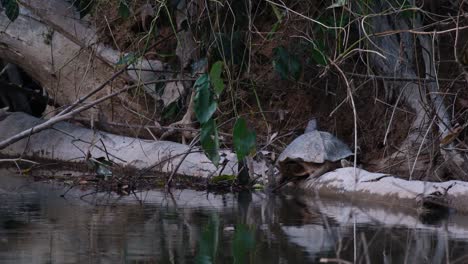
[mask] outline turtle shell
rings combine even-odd
[[[278,159],[279,163],[289,160],[299,160],[304,162],[323,163],[326,161],[335,162],[350,156],[353,154],[347,145],[331,134],[327,132],[315,130],[304,134],[295,139],[292,143],[288,145],[284,151],[280,155]]]

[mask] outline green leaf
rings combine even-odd
[[[163,109],[162,118],[164,120],[175,118],[179,112],[180,109],[177,101],[171,103],[166,107]]]
[[[256,133],[248,129],[246,121],[242,118],[238,118],[235,124],[233,131],[233,142],[235,151],[237,155],[238,160],[242,160],[248,155],[255,149],[256,141]]]
[[[277,21],[272,27],[268,33],[266,38],[269,40],[271,40],[276,32],[277,32],[280,25],[281,25],[282,21]]]
[[[11,22],[15,21],[19,15],[19,6],[17,2],[17,0],[1,0],[2,5],[5,9],[5,13],[7,17],[8,17]]]
[[[216,60],[222,60],[236,65],[240,65],[245,63],[244,58],[246,52],[246,47],[244,41],[244,34],[238,31],[236,31],[231,34],[220,33],[215,35],[217,36],[215,52],[213,57]],[[240,0],[236,2],[241,2]]]
[[[255,246],[255,237],[253,231],[247,225],[241,224],[235,227],[234,237],[232,243],[232,252],[234,259],[233,264],[241,263],[248,263],[248,253],[253,251]]]
[[[282,22],[283,18],[283,15],[274,4],[270,3],[270,5],[276,17],[277,21],[275,22],[270,30],[267,35],[267,39],[270,40],[271,40],[274,35],[277,31]]]
[[[218,166],[220,158],[219,153],[219,141],[218,132],[215,120],[211,119],[209,121],[203,124],[201,128],[200,139],[203,151],[216,167]]]
[[[210,75],[210,79],[214,89],[214,92],[219,96],[222,92],[224,89],[224,84],[223,80],[221,76],[223,68],[223,62],[221,61],[217,61],[211,68]]]
[[[405,9],[415,8],[411,4],[406,1],[405,0],[403,4],[400,8],[400,10],[405,10],[398,13],[403,17],[409,19],[413,18],[416,13],[416,11],[414,10],[407,10]]]
[[[198,121],[202,124],[208,122],[216,110],[217,106],[217,103],[214,98],[214,95],[210,88],[210,80],[208,74],[202,74],[197,80],[194,85],[195,90],[194,105],[194,110]]]
[[[115,64],[120,65],[127,65],[131,64],[135,62],[137,58],[137,56],[134,56],[136,55],[132,53],[128,53],[121,57],[117,63]]]
[[[324,46],[324,45],[319,42],[312,42],[312,49],[311,54],[312,58],[316,63],[320,65],[325,66],[328,64],[327,56],[325,55]]]
[[[118,10],[118,15],[122,18],[126,19],[126,18],[130,17],[130,10],[129,6],[127,2],[127,0],[120,0]]]
[[[282,79],[289,79],[291,78],[295,80],[299,80],[302,70],[302,66],[296,56],[290,54],[282,45],[274,49],[274,57],[273,62],[275,70],[278,72]]]

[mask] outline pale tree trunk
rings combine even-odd
[[[96,58],[95,51],[90,43],[93,39],[85,39],[84,36],[88,37],[95,36],[94,32],[85,27],[74,13],[72,8],[63,1],[31,1],[25,2],[25,6],[21,6],[20,16],[12,23],[3,13],[0,17],[0,25],[4,30],[1,36],[2,43],[0,57],[21,67],[44,87],[52,97],[56,99],[58,104],[63,105],[70,104],[80,96],[91,90],[111,75],[113,70],[108,63]],[[70,24],[69,16],[74,23]],[[74,35],[69,34],[74,29]],[[64,29],[68,28],[68,32]]]
[[[426,76],[423,76],[419,82],[400,82],[384,81],[387,97],[401,97],[403,102],[410,107],[415,115],[406,138],[400,145],[399,150],[383,160],[379,161],[378,167],[382,169],[386,167],[392,167],[392,172],[402,175],[409,175],[410,179],[420,179],[428,176],[433,179],[438,178],[433,169],[435,165],[435,156],[439,151],[448,166],[456,176],[465,179],[467,175],[461,167],[466,166],[465,157],[451,149],[452,145],[441,147],[438,140],[443,138],[452,132],[451,120],[443,99],[439,92],[436,80],[437,76],[434,53],[434,44],[428,35],[416,35],[406,32],[401,32],[370,38],[370,47],[385,56],[384,58],[375,54],[370,54],[370,64],[377,75],[394,77],[396,79],[416,79],[420,77],[417,71],[419,63],[423,60],[423,65],[419,65],[420,72],[425,72]],[[406,30],[422,24],[418,17],[413,18],[413,22],[401,15],[397,17],[392,11],[390,4],[383,0],[374,1],[372,13],[379,14],[367,19],[371,28],[370,32],[367,24],[361,29],[367,36],[378,33]],[[433,127],[438,128],[438,133],[433,133]]]
[[[135,126],[159,126],[159,118],[162,114],[158,105],[166,106],[191,93],[187,91],[191,88],[193,78],[180,69],[170,69],[170,66],[156,60],[147,60],[144,55],[131,65],[116,65],[121,57],[126,55],[101,44],[95,27],[88,17],[82,18],[70,2],[65,0],[20,0],[20,16],[12,23],[2,11],[0,14],[0,59],[20,67],[46,90],[49,96],[55,100],[55,105],[68,106],[106,81],[122,68],[127,67],[127,71],[119,75],[103,89],[93,95],[89,100],[94,100],[109,94],[123,87],[128,83],[140,84],[147,95],[138,92],[134,95],[123,93],[92,108],[81,115],[80,120],[110,132],[147,138],[164,135],[164,131],[148,131]],[[175,50],[183,66],[196,59],[196,47],[190,29],[183,30],[181,24],[188,16],[191,6],[179,4],[177,15],[178,39],[185,41],[179,44]],[[193,129],[191,125],[193,115],[190,105],[184,118],[175,124],[179,127]],[[144,85],[143,83],[166,79],[175,79],[182,80],[167,82],[161,95],[156,94],[155,84]],[[46,119],[60,111],[45,114]],[[182,72],[175,77],[171,72],[178,70]],[[187,104],[192,100],[187,97]]]
[[[58,0],[26,0],[20,2],[20,16],[12,23],[2,11],[0,15],[0,58],[6,61],[17,65],[21,68],[44,88],[57,105],[68,106],[106,81],[118,70],[115,64],[119,59],[119,52],[99,44],[97,34],[90,22],[79,18],[78,14],[69,2]],[[120,122],[136,123],[139,117],[133,113],[150,113],[153,109],[144,109],[129,95],[124,93],[95,107],[86,113],[87,119]],[[90,99],[95,99],[123,87],[128,77],[121,75]]]

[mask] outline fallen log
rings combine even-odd
[[[20,156],[24,158],[28,157],[32,159],[38,158],[61,161],[78,162],[85,162],[88,153],[93,157],[107,157],[118,165],[132,167],[138,169],[150,169],[161,172],[172,172],[177,165],[181,163],[177,173],[183,175],[202,177],[216,176],[220,173],[231,175],[237,174],[237,161],[234,153],[226,150],[222,155],[223,159],[221,164],[225,163],[227,165],[216,168],[200,149],[187,146],[183,144],[167,141],[160,141],[146,140],[116,135],[95,130],[85,128],[65,122],[59,122],[51,127],[12,144],[1,150],[0,154],[15,157]],[[0,120],[0,141],[8,138],[20,132],[47,121],[17,112],[5,114]],[[184,158],[186,152],[190,153]]]
[[[39,158],[59,161],[78,162],[85,162],[88,153],[93,157],[107,157],[118,165],[130,167],[168,173],[173,171],[180,163],[177,173],[183,175],[204,178],[221,174],[237,175],[237,162],[235,154],[228,150],[223,150],[221,164],[227,164],[216,168],[200,149],[174,142],[146,140],[116,135],[86,128],[65,122],[59,122],[52,127],[25,138],[1,150],[0,154],[15,157],[32,159]],[[468,199],[468,183],[461,181],[433,182],[403,180],[391,175],[379,173],[373,173],[357,168],[348,167],[329,172],[318,177],[313,177],[297,182],[298,187],[312,193],[316,191],[323,195],[338,198],[350,198],[358,200],[396,205],[401,207],[418,208],[424,200],[436,193],[440,195],[443,206],[450,207],[462,212],[467,212],[465,201]],[[45,121],[20,112],[4,114],[0,119],[0,141]],[[264,175],[268,168],[264,163],[254,161],[254,174],[259,175]]]
[[[443,182],[433,182],[414,180],[406,180],[387,174],[369,172],[358,168],[348,167],[339,169],[324,174],[318,177],[306,179],[297,183],[298,187],[307,191],[313,192],[314,190],[323,195],[338,198],[362,200],[373,203],[381,203],[416,209],[427,205],[426,202],[432,202],[438,204],[444,208],[453,208],[460,212],[468,212],[466,202],[468,199],[468,182],[454,180]]]

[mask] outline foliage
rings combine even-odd
[[[216,43],[215,56],[214,54],[215,59],[224,61],[229,62],[235,65],[241,65],[244,60],[244,54],[246,49],[243,38],[243,33],[237,31],[231,34],[220,33],[216,34]]]
[[[212,65],[209,75],[205,74],[201,75],[196,81],[194,85],[195,90],[194,105],[194,109],[197,120],[201,123],[201,127],[200,142],[205,153],[215,166],[218,166],[220,158],[219,155],[219,141],[218,130],[213,115],[217,108],[217,101],[219,97],[224,89],[224,81],[222,78],[222,72],[223,62],[219,61]],[[237,118],[233,131],[233,142],[235,151],[239,160],[243,159],[255,149],[256,133],[248,129],[246,122],[243,118]]]
[[[5,13],[9,20],[13,22],[15,20],[16,20],[19,15],[19,6],[17,0],[1,0],[1,3],[2,5],[5,9]]]
[[[235,124],[233,131],[233,142],[235,151],[237,155],[238,160],[242,160],[253,151],[255,150],[256,138],[256,133],[248,129],[246,121],[242,118],[238,118]]]
[[[211,118],[216,110],[217,106],[217,102],[215,98],[214,94],[211,88],[210,78],[208,74],[202,74],[196,81],[194,85],[195,92],[194,103],[195,109],[194,109],[197,120],[202,124],[207,123]]]
[[[412,53],[419,58],[413,65],[422,65],[427,48],[412,51],[404,42],[407,35],[415,38],[415,46],[432,31],[440,31],[440,19],[448,14],[444,28],[458,28],[464,21],[454,24],[450,17],[461,16],[466,13],[466,7],[460,7],[448,1],[423,1],[416,6],[414,1],[403,0],[375,1],[351,1],[345,0],[285,2],[236,0],[200,2],[198,7],[191,6],[182,22],[175,15],[181,1],[150,1],[155,10],[170,9],[165,16],[151,15],[151,28],[142,30],[137,7],[145,1],[115,0],[112,12],[122,18],[134,17],[126,20],[113,18],[109,21],[118,21],[128,26],[130,35],[135,28],[135,39],[125,46],[118,41],[119,34],[112,35],[112,42],[118,42],[122,51],[145,50],[139,55],[146,55],[147,51],[153,52],[154,56],[177,69],[181,60],[177,60],[176,49],[189,40],[195,40],[190,48],[198,55],[190,60],[195,61],[205,58],[211,66],[209,71],[196,69],[185,64],[182,73],[202,74],[195,83],[194,111],[201,128],[200,142],[209,159],[217,166],[220,159],[218,152],[220,147],[218,125],[235,122],[232,132],[232,143],[238,159],[243,159],[255,149],[256,133],[248,128],[245,119],[239,117],[248,114],[262,116],[265,122],[263,135],[279,134],[298,125],[313,113],[305,111],[303,120],[294,120],[291,114],[283,119],[283,113],[298,113],[285,108],[300,100],[302,95],[310,95],[298,109],[307,107],[324,96],[314,91],[326,91],[327,96],[334,95],[337,102],[344,102],[334,109],[341,112],[353,96],[361,100],[360,95],[365,89],[352,88],[363,84],[366,75],[378,75],[378,68],[372,66],[371,60],[376,56],[380,56],[391,62],[393,52],[385,51],[379,41],[394,34],[401,43],[401,50],[394,54]],[[445,37],[434,42],[433,56],[437,63],[443,55],[437,46],[440,41],[452,41],[459,31],[446,30],[433,35]],[[14,0],[1,0],[7,16],[13,21],[18,15],[18,3]],[[96,0],[72,0],[81,17],[90,12]],[[164,110],[163,117],[174,116],[179,108],[174,103]],[[270,112],[280,112],[286,127],[279,125],[273,114],[264,114]],[[420,70],[415,78],[433,78],[437,73],[424,75],[425,69]],[[127,55],[120,59],[119,64],[127,64],[135,57]],[[284,80],[292,80],[301,82],[276,82],[278,78],[270,78],[272,72]],[[427,2],[439,7],[443,6],[443,10],[428,10]],[[324,113],[329,110],[316,104],[313,109]],[[340,124],[340,114],[329,124]],[[190,38],[182,38],[184,32],[190,33]],[[375,24],[380,19],[389,25]],[[156,33],[163,42],[154,41]],[[452,43],[446,46],[456,47],[461,43]],[[355,106],[353,101],[352,109],[367,111]],[[231,109],[219,109],[220,105],[229,107]],[[343,87],[352,81],[353,86]],[[171,54],[171,59],[161,54]],[[289,100],[296,95],[299,100]],[[451,54],[463,54],[457,50]],[[270,141],[266,141],[266,145],[271,147]],[[342,98],[344,90],[347,99]],[[350,128],[348,123],[342,127]]]
[[[274,57],[273,64],[275,69],[278,73],[282,79],[292,79],[297,80],[300,78],[302,71],[302,66],[298,58],[292,54],[289,53],[287,49],[283,46],[280,46],[274,49]]]
[[[224,89],[224,82],[221,75],[222,74],[223,66],[223,62],[221,61],[219,61],[214,64],[213,65],[210,72],[210,77],[212,85],[213,85],[214,91],[218,97],[221,94]]]
[[[218,130],[214,119],[209,119],[207,122],[202,124],[200,136],[200,141],[203,149],[208,158],[212,161],[215,166],[218,166],[220,158],[219,153],[219,141]]]
[[[320,65],[325,66],[328,64],[327,56],[325,55],[325,51],[324,44],[320,42],[311,42],[312,46],[311,57],[314,62]]]
[[[127,2],[127,0],[120,0],[119,3],[118,12],[119,16],[125,19],[129,17],[130,15],[130,8]]]
[[[217,167],[220,159],[219,154],[219,142],[218,131],[215,120],[212,117],[217,108],[217,102],[212,87],[212,82],[209,74],[202,74],[196,81],[194,85],[195,92],[194,103],[194,109],[197,120],[200,122],[201,126],[200,142],[205,153],[215,166]],[[220,73],[218,77],[217,69],[212,70],[214,77],[220,78]],[[219,82],[223,80],[216,80]],[[217,83],[218,87],[219,83]]]

